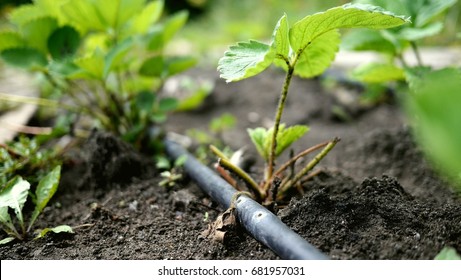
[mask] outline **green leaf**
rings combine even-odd
[[[164,112],[171,111],[177,108],[178,104],[178,102],[176,98],[170,98],[166,97],[168,98],[163,98],[159,100],[159,109]]]
[[[179,73],[184,71],[196,65],[197,63],[197,59],[193,57],[189,56],[183,56],[179,57],[168,57],[166,60],[167,70],[167,74],[168,76],[172,76]]]
[[[77,51],[79,47],[80,43],[80,35],[73,27],[69,26],[62,26],[55,30],[50,36],[47,43],[49,52],[54,59],[61,60],[74,55]]]
[[[373,63],[367,63],[356,68],[352,73],[353,78],[366,83],[381,83],[393,81],[398,81],[405,80],[405,75],[404,70],[400,68],[393,64]]]
[[[24,224],[23,214],[22,213],[22,209],[27,199],[29,188],[30,190],[30,183],[22,179],[21,177],[17,176],[7,184],[5,188],[1,190],[0,195],[0,208],[9,207],[13,209],[20,224],[22,228]]]
[[[110,71],[117,67],[121,65],[127,65],[123,63],[123,59],[127,53],[131,50],[134,44],[134,40],[131,38],[127,38],[121,42],[110,49],[105,57],[104,62],[104,77],[107,77]]]
[[[30,229],[39,215],[41,213],[55,193],[58,187],[60,179],[61,173],[61,165],[57,165],[53,170],[40,180],[37,188],[35,194],[36,197],[35,206],[29,225],[29,229]]]
[[[165,65],[163,56],[159,55],[152,57],[144,61],[141,66],[139,72],[139,74],[146,76],[153,77],[163,77],[163,76]]]
[[[154,103],[156,99],[156,95],[154,93],[146,91],[143,91],[136,95],[136,108],[140,110],[144,111],[148,113],[152,111],[154,107]]]
[[[295,74],[304,78],[308,78],[320,75],[330,66],[335,57],[336,53],[339,49],[340,39],[340,33],[336,30],[332,30],[321,35],[314,41],[305,48],[305,51],[301,53],[295,66],[294,74]]]
[[[434,259],[437,260],[461,260],[461,257],[454,248],[450,247],[444,247]]]
[[[278,156],[293,143],[298,140],[307,133],[309,129],[307,126],[299,125],[292,126],[287,128],[283,125],[282,124],[279,128],[279,132],[277,135],[277,145],[275,155]],[[273,132],[272,127],[269,131],[270,137],[271,139]]]
[[[407,74],[411,91],[411,95],[406,99],[406,110],[412,121],[415,131],[416,138],[430,160],[435,163],[439,170],[450,177],[456,182],[454,186],[459,188],[461,177],[461,145],[461,129],[459,122],[461,115],[459,108],[461,101],[461,71],[455,68],[448,68],[435,71],[424,70]]]
[[[215,118],[210,122],[209,127],[210,131],[217,133],[226,129],[228,129],[234,127],[236,123],[236,118],[232,115],[228,113],[225,113],[219,117]]]
[[[43,68],[47,65],[47,60],[43,53],[42,53],[36,49],[30,48],[11,48],[13,49],[8,49],[1,52],[0,56],[5,62],[14,66],[30,70],[34,70],[38,69]]]
[[[9,207],[5,206],[4,207],[0,207],[0,221],[5,227],[9,229],[9,231],[13,232],[15,231],[15,227],[13,221],[12,223],[11,217],[8,212]]]
[[[396,49],[393,44],[384,37],[380,31],[367,29],[361,29],[357,30],[352,30],[342,37],[341,48],[348,50],[363,51],[374,51],[393,54],[396,53]]]
[[[29,47],[35,48],[41,51],[45,54],[49,53],[48,52],[48,39],[55,29],[57,28],[58,24],[56,19],[51,17],[42,17],[30,21],[24,24],[22,28],[21,27],[21,32],[24,38],[27,42]]]
[[[261,156],[263,158],[267,161],[268,160],[269,154],[266,149],[265,144],[266,140],[268,137],[268,132],[265,128],[259,127],[258,128],[252,129],[247,129],[247,131],[249,135],[251,140],[255,146],[258,152]]]
[[[104,79],[104,73],[105,61],[104,54],[98,48],[94,53],[88,56],[78,58],[74,62],[75,65],[79,67],[82,70],[69,76],[71,78],[82,78],[102,80]]]
[[[164,4],[164,0],[156,0],[158,1],[153,1],[146,5],[142,12],[134,17],[129,30],[125,33],[129,36],[129,34],[142,34],[146,33],[153,24],[158,21],[160,17],[163,10]]]
[[[402,16],[397,16],[376,6],[361,4],[345,4],[345,5],[327,10],[327,11],[308,16],[294,24],[290,31],[290,40],[291,46],[295,53],[300,53],[319,36],[329,31],[340,28],[364,28],[379,29],[395,27],[410,21]]]
[[[67,22],[71,22],[83,34],[87,33],[89,30],[104,31],[106,27],[104,22],[100,14],[93,1],[83,0],[72,0],[74,1],[69,1],[62,5],[61,9],[63,16]]]
[[[1,240],[0,241],[0,245],[3,245],[8,243],[16,239],[15,237],[8,237],[6,238],[5,238]]]
[[[440,33],[443,28],[443,24],[440,22],[435,22],[435,23],[419,28],[409,28],[411,27],[404,28],[399,32],[397,34],[398,37],[402,39],[410,41],[414,41],[418,40],[438,34],[439,33]]]
[[[187,21],[188,17],[188,11],[181,11],[169,17],[163,25],[157,27],[157,29],[152,32],[149,37],[150,37],[148,44],[148,49],[152,51],[160,50],[164,48],[165,46],[173,37],[184,25]]]
[[[280,124],[278,133],[277,138],[277,145],[275,155],[278,156],[292,144],[296,141],[300,139],[309,129],[307,126],[299,125],[292,126],[287,128],[285,124]],[[266,161],[269,159],[272,137],[274,129],[273,128],[267,129],[261,127],[254,129],[247,129],[248,133],[258,152]]]
[[[23,39],[19,33],[12,31],[7,30],[3,30],[1,31],[0,32],[0,52],[6,49],[21,47],[22,47],[26,44],[25,43]]]
[[[50,232],[59,233],[65,232],[66,233],[74,233],[73,229],[70,226],[66,225],[62,225],[52,228],[46,228],[40,231],[40,233],[34,238],[36,239],[44,237],[46,234]]]
[[[279,56],[283,57],[288,60],[289,58],[290,47],[289,34],[289,27],[286,14],[284,14],[279,20],[277,23],[273,33],[272,45],[275,49],[276,56],[279,57]],[[282,61],[283,64],[286,61]]]
[[[130,18],[137,14],[141,12],[146,0],[94,0],[94,7],[97,13],[100,17],[103,24],[106,28],[112,28],[118,31],[122,25],[126,23]]]
[[[275,57],[275,53],[269,45],[257,41],[251,40],[248,42],[241,42],[236,44],[238,45],[231,46],[229,50],[225,52],[224,57],[221,58],[218,63],[218,69],[221,73],[220,77],[225,79],[228,82],[238,81],[258,74],[265,70],[273,61]]]
[[[418,1],[424,3],[421,8],[417,10],[415,22],[415,26],[420,27],[421,27],[427,24],[431,20],[438,15],[448,8],[456,4],[457,0],[430,0],[428,1]]]
[[[213,87],[214,86],[210,83],[204,83],[194,92],[185,98],[177,101],[179,102],[177,109],[176,107],[176,111],[188,111],[196,109],[201,105],[202,105],[205,100],[210,94]]]
[[[47,13],[35,5],[29,4],[25,5],[22,5],[18,7],[11,12],[9,16],[10,21],[15,25],[19,27],[20,27],[32,20],[45,16],[47,16]]]

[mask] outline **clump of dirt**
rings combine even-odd
[[[309,189],[316,189],[301,199],[292,202],[288,208],[281,211],[282,220],[302,236],[334,259],[433,259],[438,252],[445,246],[452,246],[459,251],[461,247],[461,206],[453,204],[438,205],[432,202],[418,200],[413,197],[392,177],[372,178],[365,180],[355,188],[342,188],[343,180],[334,180],[329,176],[329,181],[317,187],[315,182],[309,185]]]

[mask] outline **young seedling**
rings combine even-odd
[[[308,127],[301,125],[297,125],[289,127],[281,122],[291,80],[294,75],[306,78],[318,76],[326,70],[334,59],[335,55],[339,48],[340,36],[338,29],[343,28],[365,28],[378,29],[389,28],[401,25],[410,21],[402,16],[397,16],[379,7],[359,4],[348,4],[308,16],[289,27],[286,15],[283,15],[276,25],[272,37],[272,41],[268,44],[252,40],[232,46],[219,61],[218,69],[221,73],[221,77],[230,82],[242,80],[261,73],[273,63],[287,71],[275,115],[274,126],[269,129],[259,128],[248,130],[251,139],[260,155],[264,158],[266,165],[264,178],[259,184],[242,170],[236,166],[230,163],[229,159],[217,149],[212,146],[212,151],[218,156],[220,165],[241,177],[253,192],[256,198],[264,204],[269,205],[278,200],[283,200],[290,189],[297,185],[316,164],[335,146],[339,139],[337,138],[308,149],[293,157],[278,170],[274,170],[277,157],[293,143],[299,139],[308,131]],[[292,176],[283,176],[284,172],[295,164],[297,160],[318,149],[323,149],[299,171]]]
[[[2,185],[0,192],[0,222],[4,231],[10,236],[0,241],[1,245],[12,241],[16,239],[25,240],[30,233],[36,220],[42,212],[56,191],[58,187],[61,171],[61,166],[59,165],[40,180],[34,194],[29,191],[30,187],[30,183],[19,176],[17,176],[7,182],[6,185]],[[51,230],[56,233],[63,232],[73,233],[72,228],[66,225],[62,225],[52,228],[48,228],[38,231],[36,238],[42,237]],[[23,208],[29,195],[31,197],[35,207],[27,225],[24,218]],[[14,211],[19,229],[17,228],[10,215],[9,211],[10,209]]]

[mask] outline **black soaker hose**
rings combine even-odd
[[[283,259],[289,259],[322,260],[329,258],[289,228],[275,215],[249,197],[242,195],[235,202],[236,212],[241,225],[256,239],[268,247]],[[165,144],[167,154],[174,160],[182,155],[186,155],[187,159],[184,166],[185,170],[188,174],[199,186],[204,191],[213,199],[225,208],[229,207],[233,196],[236,190],[209,168],[203,165],[180,145],[166,139]]]

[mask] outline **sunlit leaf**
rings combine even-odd
[[[16,237],[7,237],[1,240],[0,241],[0,245],[6,244],[16,239],[14,238]]]
[[[18,7],[11,12],[9,16],[10,21],[17,26],[20,27],[32,20],[34,20],[41,17],[47,16],[47,13],[36,6],[31,4],[25,4],[27,5],[22,5]]]
[[[241,42],[236,45],[230,47],[230,48],[218,62],[218,69],[221,73],[220,77],[226,79],[227,82],[238,81],[258,74],[265,70],[273,61],[275,57],[275,53],[271,47],[272,46],[256,41],[251,40],[248,42]]]
[[[102,18],[94,4],[93,1],[81,0],[73,0],[63,4],[61,9],[63,16],[67,22],[71,22],[78,28],[80,32],[84,34],[91,30],[105,31],[106,26]]]
[[[285,128],[285,126],[281,125],[279,129],[279,133],[277,135],[277,145],[275,153],[276,156],[278,156],[287,148],[293,143],[300,139],[303,136],[307,133],[309,129],[307,126],[299,125],[292,126]],[[270,129],[269,132],[270,137],[272,137],[273,131],[273,129]],[[268,151],[269,149],[269,145],[265,144],[268,146]]]
[[[142,34],[146,33],[153,24],[158,21],[160,17],[163,10],[164,2],[163,0],[157,0],[153,1],[146,5],[142,12],[134,17],[128,32],[127,31],[127,35],[134,33],[137,34]]]
[[[289,28],[286,13],[277,23],[273,33],[273,37],[272,46],[275,48],[276,58],[282,57],[288,60],[289,58],[290,47],[289,34]],[[287,63],[285,61],[281,61],[282,65],[283,64]]]
[[[293,26],[290,30],[290,40],[291,46],[295,53],[303,52],[305,48],[321,35],[329,31],[340,28],[365,28],[378,29],[396,27],[410,21],[402,16],[397,16],[376,6],[361,4],[345,4],[345,5],[327,10],[327,11],[308,16],[297,22]]]
[[[22,47],[26,44],[20,34],[14,31],[5,30],[1,30],[3,31],[0,31],[0,52],[3,50],[13,48]]]
[[[24,24],[21,30],[22,35],[27,42],[29,47],[35,48],[41,51],[45,54],[49,53],[48,52],[48,39],[55,29],[57,28],[58,24],[56,19],[51,17],[42,17],[30,21]]]
[[[40,180],[35,193],[36,200],[35,203],[35,208],[32,214],[31,219],[29,224],[29,228],[31,228],[37,218],[46,206],[57,190],[60,179],[61,173],[61,165],[57,165],[53,170]]]
[[[278,156],[287,148],[296,141],[300,139],[309,129],[307,126],[299,125],[292,126],[287,128],[285,124],[280,124],[279,129],[277,136],[277,145],[275,155]],[[271,144],[273,132],[273,128],[267,129],[259,127],[260,128],[250,129],[247,130],[249,134],[251,139],[255,146],[259,154],[267,161],[269,158],[271,148]]]
[[[8,207],[13,209],[20,224],[24,226],[24,222],[22,210],[25,203],[27,199],[29,188],[30,190],[30,183],[24,180],[20,177],[17,177],[10,181],[7,185],[0,193],[0,208]]]
[[[340,38],[340,33],[336,30],[332,30],[321,35],[314,41],[306,47],[304,52],[300,55],[297,62],[295,66],[295,70],[294,74],[298,75],[304,78],[314,77],[323,73],[330,65],[334,59],[337,51],[339,50]]]
[[[104,56],[102,52],[96,50],[92,55],[78,58],[74,62],[82,71],[76,73],[70,76],[72,78],[85,78],[102,80],[104,77],[104,69],[105,65]]]
[[[358,67],[352,72],[352,76],[356,79],[361,81],[365,83],[382,83],[392,81],[399,81],[405,79],[405,75],[404,70],[400,68],[393,64],[387,63],[389,64],[381,63],[368,63]]]
[[[180,100],[179,101],[178,108],[177,106],[176,111],[186,111],[193,110],[199,107],[203,104],[204,100],[208,97],[213,87],[210,83],[206,83],[202,85],[196,90],[196,91],[184,98]]]

